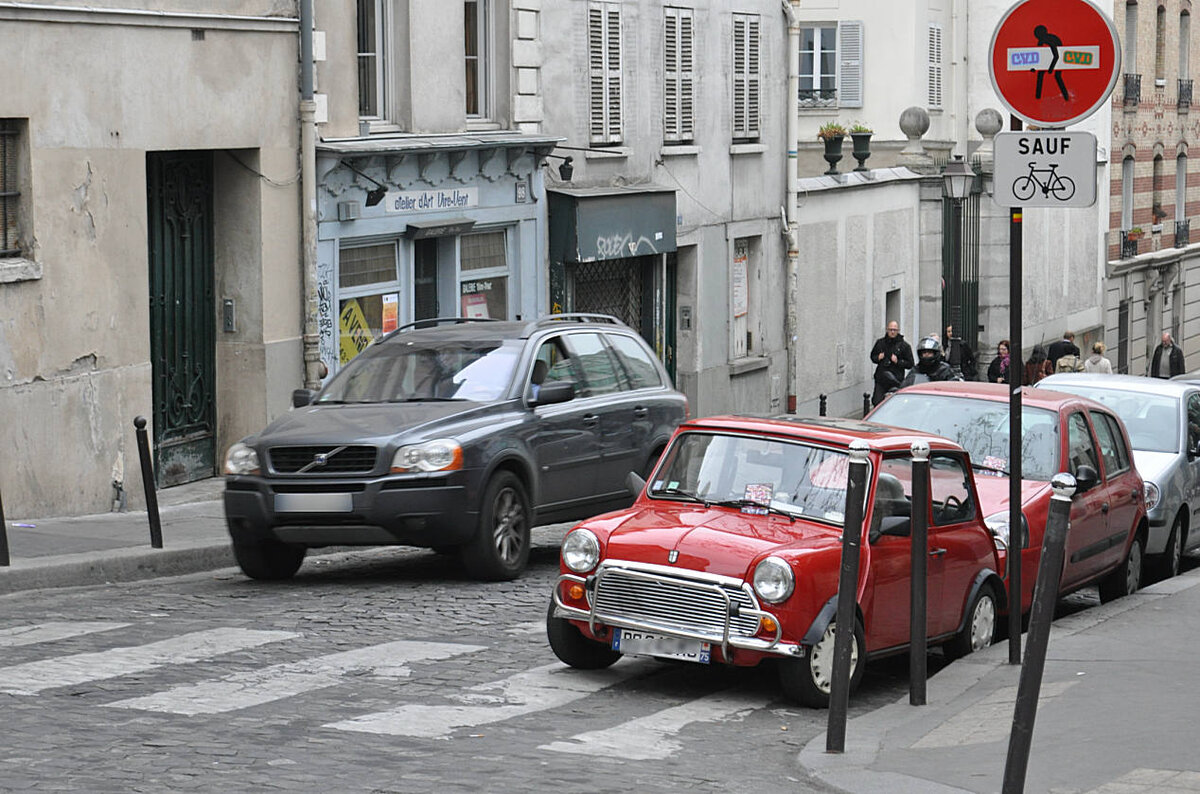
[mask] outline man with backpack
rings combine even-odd
[[[1075,372],[1080,372],[1084,371],[1084,362],[1078,353],[1069,351],[1059,357],[1054,367],[1054,373]]]
[[[1071,330],[1064,331],[1063,338],[1051,344],[1047,350],[1047,359],[1055,369],[1055,372],[1068,371],[1078,371],[1082,370],[1081,361],[1078,369],[1071,368],[1065,370],[1061,370],[1057,368],[1058,359],[1063,356],[1072,353],[1076,360],[1080,359],[1081,352],[1074,342],[1075,335]]]

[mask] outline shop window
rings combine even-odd
[[[397,248],[394,242],[381,244],[341,249],[339,256],[338,295],[338,334],[339,364],[346,364],[375,339],[399,326],[399,284],[397,278]]]
[[[508,319],[508,275],[507,236],[504,230],[462,235],[460,239],[460,299],[461,315],[465,317],[500,319]]]

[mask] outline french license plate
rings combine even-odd
[[[274,499],[275,512],[351,512],[353,508],[352,495],[348,493],[277,493]]]
[[[632,655],[644,655],[688,661],[705,664],[711,663],[711,644],[703,641],[665,636],[647,632],[622,629],[618,629],[613,631],[612,648],[622,653]]]

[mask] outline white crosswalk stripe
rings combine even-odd
[[[458,655],[484,650],[483,646],[429,642],[397,641],[323,656],[298,662],[274,665],[260,670],[232,675],[222,679],[177,687],[151,695],[113,702],[107,706],[191,715],[221,713],[250,707],[337,685],[348,674],[365,673],[388,678],[408,677],[412,672],[407,663],[447,659]]]
[[[53,621],[39,624],[0,629],[0,648],[16,647],[60,640],[88,634],[123,628],[131,624],[116,622],[94,621]]]
[[[146,671],[167,665],[189,663],[236,651],[303,636],[293,632],[253,630],[227,627],[195,632],[169,639],[137,646],[117,648],[99,652],[77,654],[0,668],[0,692],[11,694],[34,694],[48,689],[113,678]]]
[[[638,663],[628,663],[597,671],[574,670],[556,662],[513,675],[508,678],[470,688],[464,693],[448,697],[473,705],[407,705],[325,725],[329,728],[370,733],[428,738],[448,737],[457,729],[499,722],[532,713],[561,707],[646,671],[646,667]]]
[[[742,718],[748,713],[767,704],[760,699],[755,700],[735,694],[721,693],[704,697],[605,729],[578,734],[565,741],[558,741],[539,747],[549,751],[635,760],[662,760],[670,757],[682,748],[682,743],[671,738],[693,722],[715,722]]]

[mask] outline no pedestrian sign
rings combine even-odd
[[[1108,16],[1088,0],[1022,0],[1007,11],[994,31],[989,57],[989,73],[997,94],[1012,113],[1031,124],[1043,127],[1063,127],[1083,119],[1095,112],[1109,97],[1120,73],[1121,50],[1117,32]]]

